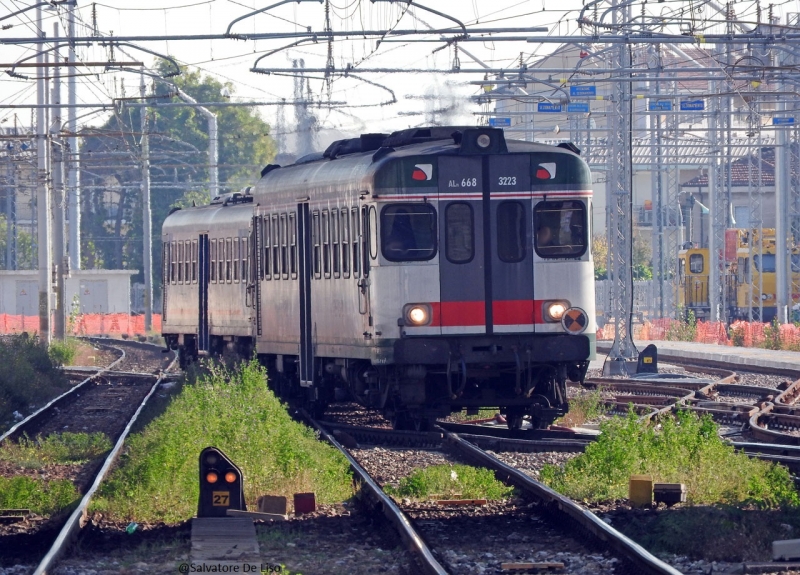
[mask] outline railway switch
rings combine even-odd
[[[199,470],[200,490],[197,517],[226,517],[228,509],[246,511],[246,507],[243,492],[243,477],[240,469],[219,449],[212,447],[207,447],[201,453],[199,459]]]

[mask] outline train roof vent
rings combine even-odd
[[[383,141],[387,138],[387,134],[374,133],[376,134],[363,134],[359,137],[335,141],[327,148],[323,154],[324,158],[335,159],[340,156],[371,151],[379,149]]]
[[[260,173],[261,177],[265,176],[268,173],[281,167],[279,164],[269,164],[263,168]]]
[[[317,161],[323,159],[323,153],[319,152],[313,152],[303,156],[299,158],[295,161],[294,165],[298,165],[312,162]]]
[[[249,195],[245,195],[240,192],[235,192],[230,194],[226,194],[226,197],[223,203],[223,206],[233,205],[245,203],[251,203],[253,200],[253,196]]]
[[[382,144],[385,147],[397,147],[437,140],[446,140],[451,139],[453,132],[458,131],[462,132],[475,126],[442,126],[438,127],[414,128],[399,131],[391,134]]]

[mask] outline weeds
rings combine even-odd
[[[55,340],[50,345],[48,353],[53,363],[59,366],[68,365],[72,365],[78,352],[78,341],[73,338],[67,338],[62,341]]]
[[[39,340],[24,333],[0,339],[0,363],[3,367],[3,375],[0,379],[0,429],[8,428],[15,421],[15,411],[17,414],[16,419],[31,412],[37,407],[67,389],[68,382],[59,370],[45,347],[39,344]]]
[[[45,516],[54,514],[72,505],[79,497],[79,493],[71,481],[67,480],[57,480],[49,481],[35,480],[26,476],[18,476],[10,478],[0,476],[0,508],[9,509],[29,509],[33,512]]]
[[[606,405],[603,396],[603,391],[600,386],[592,390],[583,390],[581,394],[569,399],[569,412],[564,416],[554,422],[558,425],[569,427],[575,427],[592,421],[596,421],[606,414],[609,408]]]
[[[697,322],[695,314],[693,310],[688,310],[685,315],[679,309],[679,320],[676,322],[671,322],[665,334],[665,339],[672,341],[694,341],[697,330]]]
[[[386,487],[385,491],[391,495],[416,499],[424,499],[432,495],[446,499],[458,496],[469,499],[478,499],[497,500],[507,498],[513,493],[514,489],[505,485],[496,479],[490,470],[463,465],[436,465],[416,470],[410,475],[401,479],[398,488]]]
[[[155,419],[139,434],[132,436],[118,468],[100,490],[94,508],[120,520],[165,521],[172,522],[191,518],[196,510],[199,492],[198,457],[203,447],[214,446],[225,452],[243,470],[246,500],[252,508],[259,494],[291,495],[297,492],[314,491],[319,502],[341,501],[352,495],[352,481],[346,459],[337,451],[318,441],[312,430],[291,420],[284,407],[266,386],[266,371],[252,360],[231,370],[217,365],[209,366],[209,373],[190,385],[186,385],[161,416]]]
[[[776,316],[769,325],[765,325],[764,330],[764,341],[760,347],[772,350],[780,350],[783,348],[783,344],[780,329],[780,324]]]
[[[44,438],[39,437],[35,439],[23,438],[17,443],[4,444],[0,449],[0,460],[16,464],[22,467],[38,469],[47,464],[68,464],[84,462],[95,458],[110,450],[112,446],[110,440],[102,433],[65,433],[50,435]]]
[[[800,501],[788,471],[781,466],[748,458],[718,437],[716,424],[707,415],[700,418],[688,411],[661,419],[660,430],[640,422],[633,412],[625,418],[613,418],[601,424],[601,434],[596,442],[587,447],[585,453],[567,462],[563,469],[547,465],[541,472],[542,481],[572,498],[590,501],[603,501],[627,497],[628,478],[632,474],[649,474],[658,482],[684,483],[687,487],[687,501],[691,504],[724,504],[773,508],[798,505]]]

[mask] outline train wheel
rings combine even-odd
[[[509,408],[506,413],[506,417],[508,428],[512,430],[517,430],[521,429],[524,420],[525,410],[524,408]]]

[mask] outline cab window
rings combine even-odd
[[[436,236],[436,212],[432,206],[425,204],[391,204],[384,207],[381,212],[380,230],[382,254],[389,261],[419,261],[428,260],[434,257],[437,249]]]
[[[774,254],[755,254],[753,257],[754,266],[758,272],[767,273],[775,273],[776,269],[775,256]]]
[[[699,274],[703,273],[704,267],[704,258],[703,254],[690,254],[689,265],[690,273],[695,274]]]
[[[534,207],[535,245],[536,253],[543,258],[573,258],[583,256],[587,249],[588,243],[588,235],[586,207],[583,202],[575,200],[563,201],[541,201]]]
[[[521,262],[526,256],[526,240],[525,209],[522,203],[517,201],[505,201],[500,203],[497,209],[497,249],[499,260],[508,263]]]

